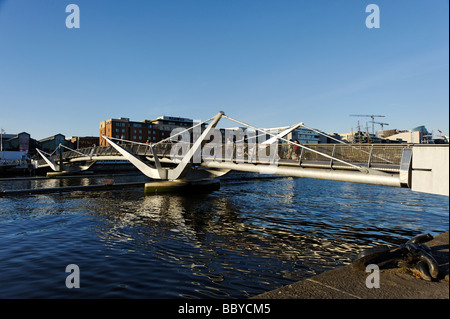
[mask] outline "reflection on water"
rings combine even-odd
[[[209,193],[182,195],[173,194],[144,196],[141,188],[98,192],[79,192],[0,198],[0,234],[4,248],[0,253],[2,277],[0,288],[0,297],[69,297],[88,298],[119,297],[142,298],[245,298],[318,273],[348,263],[353,255],[366,246],[383,243],[396,245],[421,232],[439,233],[448,229],[448,198],[412,192],[404,189],[306,179],[234,173],[223,178],[220,190]],[[145,177],[140,176],[95,176],[69,179],[21,181],[0,183],[0,188],[6,189],[100,184],[112,179],[116,182],[145,181]],[[71,263],[79,264],[81,274],[81,288],[76,291],[65,288],[65,266]]]

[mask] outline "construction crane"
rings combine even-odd
[[[374,134],[374,122],[375,124],[374,119],[376,117],[386,117],[383,115],[362,115],[352,114],[349,116],[364,117],[369,117],[373,120],[371,121],[372,123],[372,134]]]
[[[384,128],[384,125],[390,125],[387,123],[378,122],[374,122],[372,123],[379,124],[381,127],[382,132]]]

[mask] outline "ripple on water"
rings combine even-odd
[[[444,231],[448,229],[448,198],[412,192],[404,189],[295,178],[266,177],[259,178],[254,174],[232,174],[224,179],[220,190],[205,194],[144,196],[141,189],[129,189],[100,192],[81,192],[0,198],[0,235],[2,242],[0,270],[2,274],[0,289],[0,296],[8,298],[245,298],[350,262],[352,256],[363,247],[381,243],[396,245],[419,233]],[[76,263],[80,268],[80,289],[67,289],[65,266]],[[93,177],[63,181],[37,181],[27,186],[52,187],[56,184],[96,184],[101,179]],[[135,181],[135,176],[120,176],[115,182]],[[11,182],[7,187],[11,189],[18,186]],[[7,186],[0,181],[0,188]]]

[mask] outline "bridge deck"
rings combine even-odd
[[[238,146],[226,144],[207,155],[203,154],[201,161],[211,161],[262,164],[275,164],[279,166],[291,166],[317,168],[327,168],[351,170],[356,169],[339,161],[340,160],[362,167],[370,167],[374,169],[395,173],[399,171],[403,150],[412,146],[404,144],[378,145],[374,144],[366,144],[362,145],[354,144],[310,144],[304,145],[313,151],[287,144],[278,144],[272,152],[271,158],[268,146],[266,154],[261,154],[265,151],[259,150],[258,155],[264,155],[263,159],[255,155],[255,148],[245,143]],[[112,146],[97,146],[68,151],[64,151],[62,157],[65,164],[84,161],[95,161],[124,160],[123,156]],[[163,143],[155,147],[158,157],[162,163],[171,164],[177,156],[171,155],[172,148],[176,145],[179,150],[184,146],[190,147],[190,145],[183,145],[179,143]],[[136,156],[152,161],[153,157],[150,145],[125,143],[120,145]],[[49,166],[45,160],[41,159],[38,162],[38,167],[44,167]],[[60,155],[51,156],[55,162],[59,161]],[[332,159],[326,157],[314,151],[329,155]]]

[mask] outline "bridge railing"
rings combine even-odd
[[[291,145],[280,146],[288,149],[288,151],[281,154],[285,155],[284,159],[291,159],[303,161],[331,162],[331,160],[318,153],[319,152],[347,162],[356,163],[369,166],[376,165],[400,165],[403,149],[408,146],[402,145],[388,145],[390,146],[373,144],[371,145],[344,144],[318,144],[312,145],[306,144],[307,147],[318,152],[315,152]]]
[[[396,168],[400,166],[402,156],[404,148],[410,148],[410,146],[405,144],[394,144],[390,145],[378,144],[305,144],[308,149],[299,146],[283,143],[276,145],[271,151],[271,146],[263,147],[256,147],[252,144],[244,143],[239,144],[224,144],[215,147],[211,146],[209,152],[202,152],[202,160],[228,161],[226,160],[257,163],[259,158],[264,157],[265,162],[272,155],[272,162],[296,162],[300,165],[303,163],[325,163],[331,166],[339,164],[339,160],[368,167],[377,166],[382,166]],[[156,152],[160,158],[165,157],[172,158],[175,153],[178,159],[182,159],[182,149],[188,149],[194,144],[178,142],[180,143],[162,143],[156,146]],[[175,145],[178,149],[178,153],[171,150]]]
[[[331,167],[342,164],[338,160],[368,167],[382,166],[396,168],[400,166],[403,150],[412,146],[405,144],[305,144],[308,149],[299,146],[286,143],[280,143],[275,146],[255,147],[255,144],[243,143],[236,144],[227,143],[211,148],[211,152],[202,156],[204,160],[252,162],[256,164],[263,155],[265,159],[273,155],[272,161],[293,165],[302,165],[306,163],[321,163]],[[82,149],[64,151],[62,157],[66,161],[76,158],[84,157],[89,158],[107,156],[120,156],[119,152],[111,146],[96,146]],[[191,148],[193,143],[171,142],[164,142],[153,146],[159,158],[166,158],[173,159],[172,147],[177,147],[178,153],[177,159],[182,159],[182,151]],[[133,154],[144,157],[153,155],[150,145],[146,144],[121,141],[120,145]],[[54,162],[59,162],[59,155],[55,154],[53,158]],[[41,159],[38,165],[45,165],[45,161]]]

